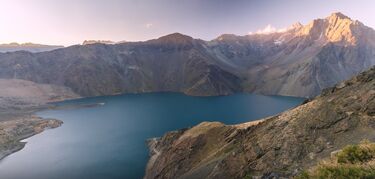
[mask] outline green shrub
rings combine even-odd
[[[340,179],[349,178],[356,179],[375,178],[375,170],[366,168],[359,166],[358,166],[338,165],[340,166],[320,166],[314,173],[312,178],[317,178],[321,179],[325,178],[332,179]]]
[[[332,166],[326,165],[321,165],[316,169],[312,172],[303,172],[298,176],[294,178],[297,179],[371,179],[375,178],[375,169],[367,168],[359,166],[347,165]]]
[[[343,148],[342,151],[338,152],[336,156],[329,161],[324,162],[313,168],[309,172],[304,171],[298,176],[294,178],[299,179],[375,179],[375,143],[371,143],[368,141],[364,141],[357,145],[350,145]]]
[[[309,173],[310,172],[308,172],[304,170],[304,171],[301,172],[300,175],[299,175],[293,178],[298,179],[310,179],[311,177]]]
[[[352,163],[350,164],[361,163],[366,162],[374,158],[375,158],[375,144],[366,142],[364,142],[359,145],[350,145],[346,147],[340,152],[337,155],[337,162],[340,163]]]

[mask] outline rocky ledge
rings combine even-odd
[[[43,119],[39,117],[31,115],[26,116],[18,117],[17,118],[9,121],[0,122],[0,159],[2,159],[8,155],[12,153],[20,150],[24,147],[26,143],[20,141],[26,138],[30,137],[36,134],[40,133],[46,129],[59,127],[63,122],[55,119]]]
[[[158,139],[151,140],[150,144],[151,150],[151,156],[146,171],[145,178],[256,178],[283,177],[288,178],[298,175],[305,169],[315,165],[321,160],[331,156],[331,153],[340,149],[349,144],[355,144],[364,139],[375,141],[375,67],[347,81],[325,90],[321,95],[295,108],[272,117],[259,121],[237,125],[226,125],[216,122],[204,122],[192,128],[171,132]]]

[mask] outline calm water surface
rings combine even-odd
[[[151,93],[149,94],[141,94],[99,97],[82,99],[63,102],[57,105],[105,103],[104,105],[90,108],[86,108],[44,111],[37,113],[42,117],[59,119],[65,122],[61,127],[41,133],[26,140],[27,144],[24,149],[9,156],[0,162],[0,179],[92,179],[143,178],[144,169],[148,159],[148,151],[145,140],[149,138],[160,136],[169,131],[193,126],[203,121],[220,121],[226,124],[236,124],[276,114],[299,104],[305,99],[292,97],[264,96],[249,94],[237,94],[229,96],[215,97],[193,97],[175,93]]]

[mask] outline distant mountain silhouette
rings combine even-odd
[[[25,43],[21,44],[17,43],[13,42],[15,43],[4,44],[0,44],[0,52],[7,52],[22,51],[37,52],[41,52],[48,51],[60,48],[62,48],[65,46],[47,45],[37,44],[29,43]]]

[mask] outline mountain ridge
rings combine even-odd
[[[318,95],[322,89],[332,86],[336,83],[351,77],[375,64],[375,31],[359,22],[352,20],[340,13],[335,13],[326,18],[315,20],[304,26],[299,23],[294,24],[284,32],[238,36],[231,34],[224,34],[210,41],[206,41],[178,33],[169,34],[156,39],[139,42],[128,42],[117,44],[110,44],[96,43],[88,45],[77,45],[52,51],[35,54],[19,52],[0,54],[0,78],[13,78],[32,81],[37,83],[50,84],[68,87],[81,96],[87,96],[108,95],[120,93],[158,92],[165,91],[182,92],[191,95],[225,95],[237,92],[244,92],[259,93],[269,95],[280,95],[310,97]]]
[[[292,95],[309,97],[317,95],[323,89],[333,85],[338,82],[348,78],[374,65],[374,43],[375,39],[374,30],[357,21],[354,21],[348,18],[340,19],[345,16],[334,14],[324,19],[317,19],[302,27],[298,25],[285,32],[279,33],[263,34],[259,35],[255,34],[244,36],[238,36],[236,41],[228,44],[235,46],[240,46],[240,48],[227,49],[221,48],[222,53],[228,53],[232,55],[226,57],[237,60],[238,64],[232,63],[232,65],[245,67],[244,75],[248,80],[245,84],[245,91],[258,92],[268,94]],[[255,63],[249,63],[249,58],[253,58]],[[330,64],[322,69],[321,64],[326,64]],[[257,74],[262,74],[262,78],[260,81]],[[251,57],[245,55],[250,52]],[[251,56],[256,53],[258,56]]]
[[[0,52],[4,53],[6,52],[25,51],[33,52],[33,53],[37,52],[41,52],[54,50],[60,48],[64,48],[64,46],[56,45],[47,45],[31,43],[32,42],[23,43],[11,42],[13,43],[4,44],[0,44]]]

